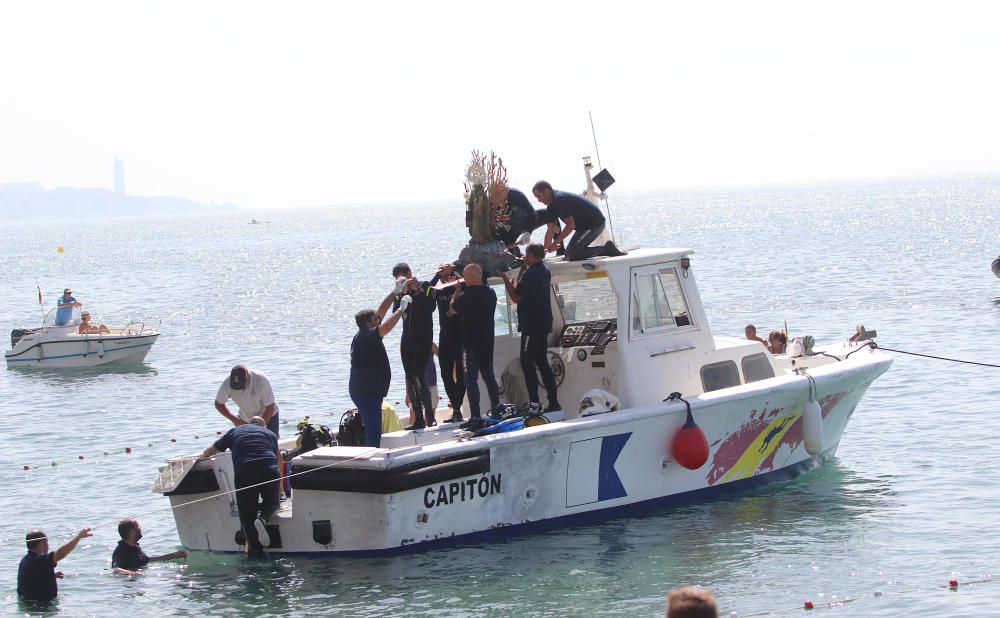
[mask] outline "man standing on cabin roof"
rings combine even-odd
[[[73,311],[73,307],[83,307],[82,303],[78,301],[72,296],[73,290],[69,287],[65,288],[62,296],[57,301],[57,309],[54,320],[54,326],[65,326],[69,324],[72,319]]]
[[[499,406],[499,389],[495,378],[493,366],[494,338],[494,319],[497,302],[496,293],[488,286],[484,284],[482,268],[474,263],[466,266],[463,271],[466,286],[463,291],[453,296],[449,313],[461,315],[465,386],[470,404],[471,419],[481,419],[480,394],[478,384],[478,375],[482,373],[492,410]]]
[[[63,578],[63,573],[55,570],[55,566],[64,558],[73,551],[81,539],[92,536],[90,528],[84,528],[71,539],[54,552],[50,552],[47,534],[39,529],[30,530],[25,537],[28,551],[19,564],[17,584],[17,594],[23,600],[49,604],[57,595],[57,579]]]
[[[433,314],[436,308],[436,291],[430,283],[417,281],[407,263],[399,263],[393,269],[393,276],[397,278],[397,294],[411,297],[411,301],[404,311],[400,353],[405,375],[407,393],[416,417],[414,423],[406,427],[407,431],[436,426],[435,412],[425,374],[427,363],[432,354],[433,330]],[[400,308],[400,301],[396,301],[394,308]]]
[[[529,398],[529,413],[536,413],[540,411],[538,388],[538,372],[546,389],[548,402],[546,412],[562,410],[557,397],[557,388],[554,375],[547,358],[547,338],[552,329],[553,316],[551,306],[551,275],[544,263],[544,250],[541,244],[533,243],[526,246],[524,263],[515,283],[504,272],[502,275],[509,299],[517,305],[518,329],[521,333],[520,361]]]
[[[575,233],[566,247],[565,257],[566,261],[576,261],[598,256],[615,256],[624,255],[610,240],[601,247],[590,247],[591,243],[599,237],[605,226],[605,219],[599,208],[585,197],[571,193],[554,190],[549,182],[543,180],[537,182],[533,188],[533,194],[537,200],[547,206],[547,217],[548,225],[545,237],[545,251],[555,251],[570,233]],[[565,223],[562,231],[556,236],[555,229],[557,219]]]
[[[262,417],[254,416],[249,423],[241,424],[231,429],[202,453],[201,457],[206,459],[231,449],[237,507],[241,525],[249,549],[250,557],[263,557],[263,548],[270,545],[271,540],[265,522],[279,510],[279,477],[277,453],[278,445],[277,436],[266,428]]]

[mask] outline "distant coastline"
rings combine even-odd
[[[0,183],[0,218],[6,220],[48,218],[97,218],[102,217],[193,213],[213,211],[237,210],[234,204],[206,204],[184,198],[168,196],[145,196],[123,195],[104,188],[81,189],[64,187],[47,190],[38,183]]]

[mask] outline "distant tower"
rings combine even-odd
[[[125,197],[125,185],[124,162],[116,157],[114,163],[114,190],[117,196]]]

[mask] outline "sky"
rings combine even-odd
[[[113,187],[113,158],[124,159],[129,194],[174,196],[259,208],[452,198],[459,200],[470,150],[495,151],[506,162],[511,186],[527,189],[540,178],[566,190],[582,190],[581,156],[595,153],[589,115],[593,117],[602,162],[618,180],[615,191],[642,192],[689,187],[797,183],[856,178],[989,173],[1000,171],[999,79],[1000,39],[995,32],[1000,6],[987,2],[518,2],[188,2],[93,1],[6,2],[0,5],[0,182],[37,182],[46,187]]]

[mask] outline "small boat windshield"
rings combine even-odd
[[[57,308],[49,310],[43,318],[42,327],[65,326],[78,326],[81,322],[81,308],[75,307]]]

